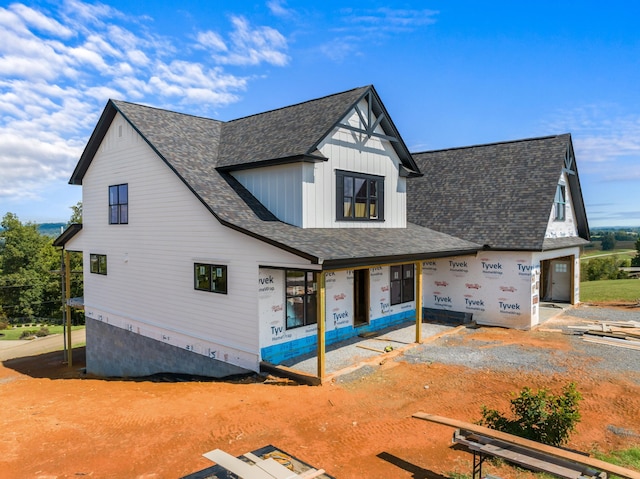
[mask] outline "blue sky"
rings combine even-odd
[[[533,2],[440,0],[408,1],[214,1],[107,1],[103,3],[73,0],[0,2],[0,215],[12,211],[23,221],[47,222],[68,221],[72,206],[81,199],[81,187],[66,184],[108,97],[224,120],[229,120],[373,83],[409,149],[419,151],[487,143],[571,132],[590,226],[640,226],[640,28],[640,3],[629,1],[538,1]],[[471,166],[462,174],[482,174]]]

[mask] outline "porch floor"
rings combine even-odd
[[[379,331],[374,335],[366,337],[356,337],[327,346],[325,354],[325,371],[327,379],[356,370],[367,363],[415,346],[415,321],[408,321],[399,325]],[[453,333],[458,327],[465,327],[461,323],[453,322],[423,322],[421,338],[423,343],[449,333]],[[286,360],[280,364],[301,373],[313,376],[317,376],[317,355],[314,353]],[[545,302],[540,305],[539,314],[539,325],[573,306],[567,303],[557,303]],[[390,352],[384,350],[388,347],[392,347]]]
[[[364,337],[356,337],[327,346],[325,354],[325,372],[328,377],[336,376],[359,368],[376,357],[381,358],[386,355],[415,346],[415,321],[409,321],[399,325],[376,332],[374,336]],[[286,360],[280,364],[284,366],[303,373],[315,376],[317,372],[317,355],[314,353]],[[460,324],[445,324],[422,323],[422,342],[453,330]],[[384,350],[388,347],[392,348],[389,353]]]

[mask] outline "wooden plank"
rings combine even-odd
[[[583,337],[583,341],[594,343],[607,345],[620,347],[630,349],[636,350],[640,351],[640,344],[636,341],[621,340],[614,338],[597,338]]]
[[[383,350],[357,344],[356,347],[381,353],[385,353],[385,351]]]
[[[299,474],[298,477],[300,479],[312,479],[318,477],[326,472],[324,469],[319,469],[317,470],[313,468]]]
[[[219,465],[243,479],[274,479],[274,476],[227,453],[219,449],[216,449],[203,454],[203,456]]]
[[[266,472],[271,476],[276,479],[295,479],[298,475],[284,466],[280,464],[272,458],[267,459],[256,462],[255,466]]]
[[[592,467],[597,470],[617,475],[623,478],[632,479],[640,479],[640,472],[635,471],[615,465],[593,458],[581,455],[576,453],[540,443],[478,425],[453,419],[421,412],[413,414],[414,418],[451,427],[463,429],[511,443],[582,464]]]

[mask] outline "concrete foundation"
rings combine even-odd
[[[104,322],[86,318],[86,361],[87,373],[104,377],[141,377],[161,373],[177,373],[219,378],[252,372],[245,369],[152,339],[111,325]]]

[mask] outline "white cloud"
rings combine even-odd
[[[215,32],[211,31],[204,31],[206,32],[201,32],[197,35],[197,39],[198,43],[201,47],[208,48],[212,49],[216,51],[227,51],[228,49],[221,36]]]
[[[13,4],[9,8],[18,15],[17,16],[24,20],[25,24],[35,27],[35,29],[62,38],[69,38],[75,34],[72,30],[53,19],[44,15],[44,14],[22,4]]]
[[[267,2],[267,6],[272,14],[278,17],[291,18],[297,16],[294,10],[286,7],[286,1],[282,0],[271,0]]]
[[[551,133],[571,132],[582,184],[602,184],[615,182],[618,186],[617,193],[622,196],[628,182],[640,180],[640,114],[628,112],[623,106],[614,104],[591,104],[578,108],[556,112],[551,120],[544,123],[543,128]],[[590,216],[595,217],[590,210]]]
[[[67,181],[108,98],[131,100],[205,115],[213,108],[235,102],[247,87],[248,77],[236,75],[226,69],[231,65],[251,66],[266,63],[280,66],[288,63],[286,38],[275,29],[264,26],[253,27],[244,17],[231,17],[229,32],[206,31],[197,34],[195,38],[170,38],[150,31],[148,18],[132,18],[107,5],[76,0],[66,0],[60,4],[52,3],[44,7],[15,3],[6,8],[0,7],[0,199],[37,198],[46,186],[54,182]],[[202,59],[203,47],[209,56]]]
[[[266,63],[282,67],[288,63],[289,57],[285,52],[287,48],[287,39],[275,29],[265,26],[253,28],[245,17],[232,15],[231,19],[234,29],[229,35],[229,41],[225,42],[219,34],[210,31],[204,32],[198,36],[199,47],[207,47],[213,50],[212,57],[218,63],[228,65],[248,65],[253,66]]]
[[[328,31],[330,38],[318,48],[320,52],[334,61],[341,61],[351,55],[361,55],[363,50],[369,50],[371,44],[385,39],[394,34],[412,32],[418,29],[435,23],[439,12],[434,10],[396,9],[386,7],[374,9],[342,8],[337,13],[340,21]]]

